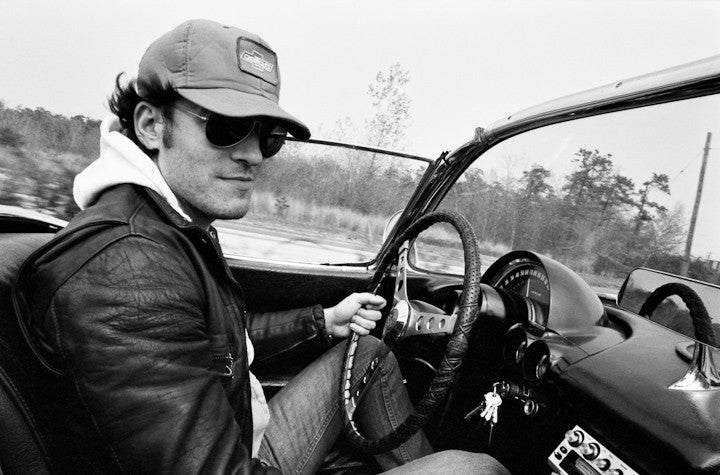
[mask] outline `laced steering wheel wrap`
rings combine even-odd
[[[446,396],[453,383],[469,344],[469,336],[478,313],[481,295],[480,285],[481,273],[479,252],[475,233],[466,218],[456,212],[438,211],[423,216],[413,223],[394,241],[393,248],[398,252],[388,252],[378,266],[370,286],[370,291],[377,292],[382,281],[390,272],[393,264],[397,258],[397,272],[394,289],[393,306],[386,320],[383,332],[384,351],[375,357],[368,368],[358,368],[365,373],[358,388],[352,389],[351,384],[353,371],[358,371],[353,366],[359,338],[357,334],[348,339],[340,382],[340,404],[346,435],[353,446],[364,452],[373,454],[386,452],[395,448],[406,441],[425,424]],[[353,417],[364,388],[373,378],[379,362],[390,350],[392,345],[400,339],[414,335],[443,333],[451,335],[445,353],[434,378],[427,391],[415,407],[415,412],[407,417],[396,429],[380,439],[369,439],[360,434]],[[463,245],[465,269],[462,295],[455,315],[448,315],[440,309],[424,302],[409,300],[406,289],[407,280],[406,275],[407,256],[410,245],[419,234],[434,224],[442,222],[450,224],[458,231]]]

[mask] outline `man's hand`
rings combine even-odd
[[[386,304],[385,298],[366,292],[364,293],[354,293],[348,296],[335,306],[330,308],[324,309],[325,323],[327,332],[334,337],[341,338],[345,338],[350,335],[351,330],[360,335],[367,335],[376,326],[376,322],[382,317],[380,311]]]

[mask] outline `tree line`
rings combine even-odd
[[[474,225],[478,236],[493,243],[502,243],[511,249],[530,249],[552,256],[582,272],[622,277],[635,267],[644,266],[679,274],[682,260],[680,250],[686,238],[682,209],[669,210],[651,198],[658,194],[670,195],[670,181],[667,175],[652,172],[640,184],[617,172],[611,154],[581,147],[574,155],[572,171],[562,179],[561,186],[551,186],[551,171],[536,163],[524,171],[520,178],[507,180],[488,179],[481,170],[472,168],[465,172],[465,179],[457,182],[445,200],[445,206],[465,214]],[[702,280],[720,283],[720,274],[700,258],[691,263],[689,276]]]
[[[443,206],[460,212],[471,220],[479,237],[485,242],[501,244],[509,249],[529,249],[550,255],[583,272],[622,276],[635,266],[645,266],[678,273],[682,260],[679,250],[686,237],[682,210],[669,210],[652,199],[657,193],[670,194],[670,183],[666,174],[652,173],[640,184],[617,172],[610,154],[582,147],[573,157],[574,168],[559,186],[550,185],[551,171],[536,163],[522,172],[521,177],[497,180],[475,168],[469,169],[444,200]],[[0,203],[42,209],[67,220],[78,211],[72,199],[72,183],[75,175],[96,158],[99,152],[99,121],[82,116],[67,117],[39,108],[9,108],[0,103]],[[305,144],[290,143],[282,153],[286,156],[268,160],[261,170],[259,188],[277,195],[279,210],[288,207],[287,198],[349,209],[367,216],[388,216],[405,204],[422,172],[422,167],[409,168],[380,155],[347,150],[321,153]],[[382,147],[397,146],[409,114],[409,100],[403,89],[409,80],[406,72],[396,63],[385,73],[380,72],[367,90],[376,112],[360,129],[347,119],[331,134],[342,140],[344,130],[362,131],[358,141]],[[690,264],[690,277],[720,283],[720,275],[698,258]]]
[[[55,153],[70,153],[88,157],[96,157],[99,152],[99,127],[100,121],[81,115],[77,115],[69,118],[63,115],[54,113],[40,107],[33,109],[25,107],[8,108],[0,100],[0,144],[12,147],[20,147],[25,146],[30,149],[49,151]]]
[[[24,107],[8,108],[0,101],[0,204],[43,210],[64,219],[68,219],[79,211],[72,198],[72,187],[74,176],[97,157],[99,152],[99,121],[83,116],[68,117],[40,108],[31,109]]]

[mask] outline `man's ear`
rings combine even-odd
[[[148,150],[159,150],[162,140],[164,128],[166,124],[161,109],[145,101],[141,101],[136,107],[134,113],[134,118],[135,132],[138,139]]]

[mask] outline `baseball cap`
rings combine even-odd
[[[307,126],[279,106],[280,76],[276,54],[262,38],[247,31],[208,20],[197,19],[186,21],[153,42],[148,48],[140,61],[137,82],[138,94],[143,98],[143,85],[155,79],[174,88],[180,96],[212,112],[231,117],[265,116],[274,119],[296,138],[304,140],[311,136]]]

